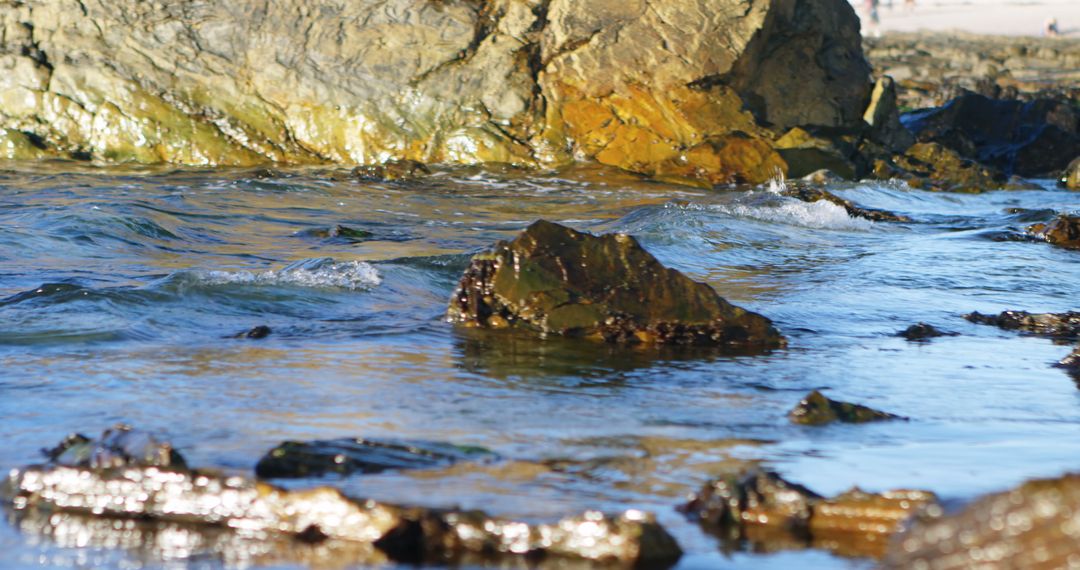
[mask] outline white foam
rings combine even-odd
[[[212,285],[237,284],[268,285],[282,285],[321,288],[341,288],[353,290],[365,290],[378,286],[383,281],[375,266],[363,261],[335,262],[323,259],[306,261],[291,265],[283,269],[258,272],[246,271],[211,271],[197,272],[196,276],[202,283]]]
[[[738,217],[809,228],[822,229],[868,231],[873,227],[873,221],[850,216],[843,207],[824,200],[813,202],[805,202],[791,198],[781,197],[778,201],[770,200],[771,204],[761,205],[738,203],[711,206],[712,210]],[[774,192],[770,187],[770,195]]]

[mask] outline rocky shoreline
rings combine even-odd
[[[157,9],[129,0],[108,7],[65,0],[49,3],[0,1],[0,158],[179,164],[191,166],[319,165],[347,170],[346,179],[413,184],[433,174],[428,165],[501,164],[540,169],[587,159],[659,180],[707,188],[798,177],[777,192],[809,202],[825,200],[855,217],[901,225],[909,217],[860,207],[821,188],[833,178],[900,180],[915,188],[952,193],[1031,188],[1030,178],[1058,178],[1066,188],[1080,189],[1080,41],[906,34],[862,41],[853,10],[844,0],[719,0],[621,3],[517,0],[363,3],[239,1],[229,5],[178,3]],[[682,549],[652,515],[634,510],[607,515],[593,511],[540,523],[354,498],[331,486],[298,491],[257,480],[442,467],[461,462],[503,460],[494,453],[437,442],[349,439],[283,443],[258,463],[253,476],[190,468],[173,447],[121,425],[95,439],[74,435],[46,453],[47,462],[10,471],[0,495],[16,521],[47,535],[54,531],[49,513],[187,526],[270,544],[326,544],[395,561],[449,563],[475,560],[514,566],[539,562],[668,567],[679,559]],[[727,302],[710,286],[664,266],[628,234],[593,235],[540,219],[516,236],[472,257],[449,303],[444,320],[458,326],[642,347],[701,345],[746,357],[782,349],[788,341],[768,318]],[[1028,554],[1041,548],[1053,564],[1072,562],[1080,503],[1077,476],[1030,483],[949,516],[931,493],[909,490],[870,494],[856,489],[828,499],[770,472],[746,465],[737,474],[719,474],[680,510],[726,540],[778,548],[814,548],[880,558],[890,567],[949,567],[958,551],[978,562],[971,544],[1019,567],[1033,564]],[[791,422],[807,428],[908,418],[829,398],[815,389],[788,414]],[[1075,343],[1078,315],[1008,311],[999,315],[969,314],[971,321]],[[1054,220],[1029,226],[1021,238],[1076,250],[1080,245],[1080,219],[1061,212]],[[307,232],[308,238],[361,242],[372,234],[341,225]],[[898,334],[914,342],[954,334],[920,323]],[[233,338],[260,339],[271,333],[260,325]],[[1077,351],[1058,363],[1075,375]],[[1002,524],[1002,512],[1037,524]]]
[[[55,157],[103,162],[165,163],[202,166],[301,165],[365,165],[369,176],[390,160],[422,165],[505,164],[548,168],[584,158],[663,180],[702,186],[763,182],[779,173],[795,178],[826,168],[846,179],[899,178],[925,188],[962,191],[1004,187],[1013,170],[977,151],[998,144],[1027,145],[1030,132],[1051,124],[1061,131],[1038,141],[1030,156],[1055,155],[1045,170],[1015,172],[1025,176],[1059,176],[1080,151],[1076,125],[1080,45],[1077,40],[904,34],[862,40],[852,6],[843,1],[757,0],[739,9],[729,0],[710,0],[699,6],[684,2],[581,5],[555,0],[408,2],[340,7],[327,2],[303,8],[252,0],[226,8],[206,5],[149,10],[133,0],[114,10],[67,0],[46,5],[7,0],[0,29],[0,158],[22,160]],[[899,113],[945,105],[971,93],[1000,100],[1038,103],[1004,139],[956,141],[924,136]],[[911,149],[915,142],[939,142],[945,149]],[[973,161],[989,169],[973,175],[963,161]]]

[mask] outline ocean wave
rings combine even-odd
[[[867,231],[874,227],[874,222],[865,219],[853,217],[841,206],[822,200],[815,202],[805,202],[791,198],[768,196],[770,203],[761,204],[737,202],[730,204],[721,204],[709,206],[710,210],[741,218],[816,229]]]
[[[279,270],[247,271],[202,270],[187,272],[185,276],[188,280],[194,280],[204,285],[249,285],[290,286],[320,288],[340,288],[354,290],[369,290],[383,283],[379,272],[372,264],[362,261],[338,262],[330,258],[320,258],[297,262]]]

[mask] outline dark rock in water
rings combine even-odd
[[[787,482],[776,473],[757,469],[753,469],[745,473],[725,476],[710,482],[683,507],[682,511],[710,524],[720,526],[767,525],[795,532],[808,532],[813,503],[822,500],[821,496],[800,485]]]
[[[256,475],[262,478],[293,478],[317,476],[329,473],[349,474],[354,472],[367,473],[377,473],[389,470],[426,469],[446,466],[461,461],[492,459],[497,456],[484,448],[451,445],[446,443],[414,440],[345,439],[304,442],[287,441],[276,447],[261,458],[255,468]]]
[[[844,208],[850,216],[867,219],[872,221],[895,222],[911,222],[909,217],[882,210],[860,207],[851,202],[823,189],[810,187],[803,185],[792,185],[782,192],[784,195],[796,198],[806,202],[813,202],[824,200]]]
[[[1055,366],[1065,369],[1067,372],[1080,382],[1080,346],[1077,346],[1071,353],[1056,363]]]
[[[963,155],[1009,174],[1032,177],[1059,172],[1080,154],[1080,114],[1069,101],[1044,99],[1029,102],[995,99],[973,93],[965,93],[942,107],[914,112],[904,116],[903,121],[921,142],[937,142]]]
[[[875,421],[907,418],[879,411],[865,406],[832,400],[815,390],[809,394],[802,400],[789,412],[788,417],[793,423],[805,425],[823,425],[837,421],[845,423],[863,423]]]
[[[253,171],[250,176],[254,179],[259,180],[269,180],[280,179],[290,177],[287,174],[279,170],[271,168],[260,168]]]
[[[941,331],[932,325],[920,322],[909,327],[896,335],[911,341],[927,340],[931,338],[935,338],[945,336],[957,336],[958,333]]]
[[[1049,223],[1038,223],[1027,228],[1028,234],[1035,238],[1063,248],[1074,249],[1080,249],[1080,216],[1064,215],[1058,216]]]
[[[359,243],[368,240],[374,236],[373,232],[349,227],[340,224],[329,228],[316,228],[299,231],[295,235],[312,238],[322,239],[335,242],[348,243]]]
[[[1077,517],[1080,512],[1080,475],[1070,474],[1058,478],[1029,481],[1011,490],[983,497],[957,514],[943,517],[927,517],[916,519],[909,529],[892,541],[884,561],[885,568],[912,568],[943,569],[976,568],[1040,569],[1075,568],[1080,534]]]
[[[995,326],[1008,330],[1015,330],[1062,339],[1071,339],[1080,338],[1080,312],[1050,313],[1030,313],[1023,311],[1005,311],[997,315],[986,315],[976,312],[971,313],[964,316],[970,322]]]
[[[59,465],[97,469],[103,469],[133,466],[144,467],[164,467],[183,468],[186,464],[184,458],[166,442],[161,442],[148,433],[136,430],[126,424],[119,424],[104,431],[99,439],[91,439],[81,434],[70,434],[57,447],[43,451],[50,462]]]
[[[1064,172],[1063,172],[1059,182],[1060,185],[1071,190],[1080,190],[1080,157],[1077,157],[1066,167]]]
[[[907,178],[908,184],[915,188],[925,187],[929,190],[974,193],[1003,188],[1007,185],[1008,179],[1002,173],[961,156],[955,151],[936,142],[917,143],[907,150],[905,154],[892,156],[892,167],[900,169],[902,173],[917,178]],[[885,168],[885,173],[879,172],[882,168],[875,166],[875,174],[880,177],[890,178],[901,177]]]
[[[177,523],[216,529],[242,529],[250,536],[265,536],[270,542],[283,535],[306,541],[346,541],[374,546],[396,560],[444,560],[465,555],[559,557],[608,563],[668,566],[682,555],[675,540],[649,515],[633,509],[617,516],[591,511],[550,524],[533,524],[490,517],[480,512],[461,512],[397,506],[346,497],[337,488],[321,487],[298,491],[286,490],[242,476],[190,469],[178,464],[162,465],[162,457],[125,457],[125,461],[78,461],[78,465],[54,464],[12,470],[0,486],[0,498],[18,513],[33,511],[80,514],[167,524]],[[61,457],[85,442],[80,438],[70,439],[54,455]]]
[[[235,334],[232,338],[260,339],[265,338],[271,334],[271,328],[265,325],[258,325],[248,330]]]
[[[830,499],[822,497],[802,486],[785,481],[778,474],[758,469],[754,469],[739,475],[729,475],[710,482],[679,509],[697,519],[708,529],[720,535],[722,540],[754,543],[756,549],[769,550],[814,547],[861,556],[882,556],[889,537],[900,529],[902,524],[915,515],[936,508],[937,500],[933,494],[921,491],[902,490],[873,494],[854,489]]]
[[[355,166],[351,173],[356,179],[364,181],[404,181],[416,179],[431,174],[431,170],[423,163],[413,160],[404,159],[387,161],[381,164]]]
[[[581,336],[619,343],[724,345],[756,350],[784,346],[785,340],[766,318],[727,303],[707,284],[695,282],[677,271],[663,266],[631,236],[616,234],[594,236],[543,220],[533,223],[512,242],[499,241],[492,252],[475,255],[451,300],[447,315],[449,321],[467,326],[495,328],[523,327],[547,334]]]

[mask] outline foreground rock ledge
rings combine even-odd
[[[493,328],[521,327],[547,334],[588,337],[616,343],[722,345],[761,349],[784,346],[785,340],[767,318],[727,303],[708,285],[694,281],[675,270],[664,267],[631,236],[616,234],[594,236],[543,220],[533,223],[512,242],[499,241],[492,252],[475,255],[451,299],[447,320],[466,326]]]
[[[1034,480],[1008,491],[983,497],[958,514],[937,519],[931,518],[919,520],[892,542],[885,560],[885,568],[923,568],[937,570],[973,568],[1047,569],[1076,567],[1080,541],[1080,475],[1070,474],[1054,479]]]
[[[591,511],[550,524],[532,524],[490,517],[478,511],[464,512],[398,506],[351,498],[328,486],[293,492],[246,477],[187,468],[171,447],[126,426],[117,426],[96,440],[77,435],[65,439],[56,449],[46,451],[50,464],[12,470],[0,486],[0,498],[21,516],[35,511],[65,513],[230,530],[275,541],[290,537],[305,542],[342,541],[373,546],[394,560],[443,561],[471,555],[496,556],[552,556],[628,565],[633,564],[666,567],[682,555],[675,540],[648,514],[633,510],[614,516]]]

